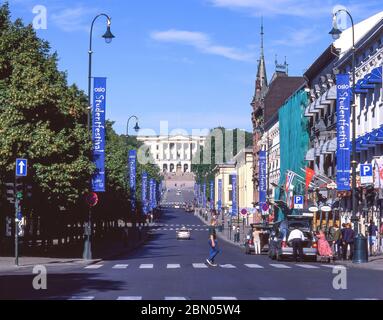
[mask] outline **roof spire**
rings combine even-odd
[[[261,18],[261,57],[264,57],[264,30],[263,15]]]

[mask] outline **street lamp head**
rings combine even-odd
[[[102,37],[104,38],[106,43],[109,44],[112,42],[113,38],[115,38],[115,37],[111,32],[110,28],[111,24],[111,20],[108,19],[107,29],[105,33]]]
[[[333,16],[333,27],[331,31],[329,33],[332,37],[334,40],[338,40],[340,37],[342,33],[342,31],[338,28],[337,21],[337,16],[335,13]]]
[[[140,128],[138,122],[137,122],[134,128],[135,132],[139,132]]]

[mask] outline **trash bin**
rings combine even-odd
[[[364,263],[368,263],[368,244],[366,236],[365,238],[362,234],[358,234],[355,239],[354,248],[353,263],[360,264]]]

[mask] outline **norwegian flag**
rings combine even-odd
[[[290,190],[293,183],[294,179],[296,175],[296,174],[290,171],[288,171],[286,178],[286,183],[285,188],[286,194],[288,194]]]

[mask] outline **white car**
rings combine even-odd
[[[180,228],[182,229],[177,230],[176,235],[177,233],[177,240],[190,240],[191,238],[191,234],[190,230],[185,227]]]

